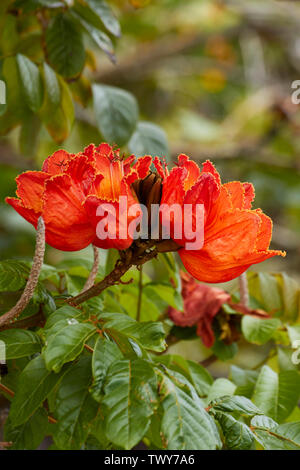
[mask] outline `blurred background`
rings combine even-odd
[[[167,134],[170,160],[174,160],[179,153],[185,153],[200,163],[209,157],[214,162],[224,181],[234,180],[251,181],[256,187],[256,207],[261,207],[274,221],[273,247],[287,250],[287,259],[273,259],[258,266],[263,270],[284,270],[299,278],[300,254],[300,106],[292,102],[292,83],[300,77],[300,5],[297,1],[249,0],[175,0],[129,1],[114,0],[111,5],[121,24],[122,38],[114,40],[116,63],[112,63],[95,44],[88,43],[87,65],[79,81],[69,80],[75,104],[75,119],[69,134],[63,142],[56,144],[44,126],[33,132],[24,144],[24,129],[17,127],[0,138],[0,259],[12,257],[32,257],[34,234],[33,228],[4,203],[4,198],[15,193],[14,177],[22,171],[40,168],[42,161],[57,148],[77,152],[91,142],[98,144],[103,138],[97,126],[91,102],[90,84],[96,82],[117,86],[132,92],[137,98],[142,119],[158,123]],[[48,262],[59,260],[64,254],[48,248]],[[7,34],[6,27],[2,24],[2,44]],[[32,56],[38,53],[31,44]]]

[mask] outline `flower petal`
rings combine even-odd
[[[63,174],[67,166],[68,161],[72,159],[75,155],[67,152],[66,151],[61,149],[55,152],[45,160],[42,167],[42,171],[49,173],[52,175]]]
[[[184,167],[187,171],[187,175],[184,182],[184,187],[185,191],[188,191],[197,181],[201,173],[199,166],[192,160],[190,160],[188,156],[184,154],[180,154],[178,157],[178,164],[180,167]]]
[[[214,166],[213,163],[208,160],[202,164],[202,173],[206,173],[207,172],[212,174],[216,179],[218,185],[221,185],[221,180],[220,176],[218,172]]]
[[[46,228],[46,240],[48,244],[60,250],[67,251],[75,251],[83,249],[91,243],[94,237],[94,231],[87,217],[86,212],[82,204],[83,194],[77,185],[73,184],[70,176],[66,174],[56,176],[47,181],[44,196],[44,205],[43,216]]]
[[[15,209],[17,213],[30,223],[36,228],[37,226],[37,221],[40,215],[41,214],[36,212],[32,209],[28,208],[26,208],[21,200],[16,198],[10,197],[8,197],[4,200]]]
[[[32,209],[36,212],[41,212],[42,208],[42,196],[44,191],[45,181],[49,178],[49,174],[44,172],[32,171],[28,171],[16,177],[17,187],[16,195],[22,200],[24,207]]]

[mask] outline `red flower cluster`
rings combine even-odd
[[[250,265],[261,262],[276,255],[286,256],[284,252],[269,249],[272,233],[272,221],[259,209],[251,209],[254,196],[254,189],[251,183],[231,182],[222,185],[219,174],[210,161],[206,161],[201,169],[185,155],[179,155],[177,166],[169,173],[166,168],[158,167],[163,179],[163,188],[161,202],[167,207],[173,204],[185,205],[190,204],[194,207],[191,215],[193,227],[196,228],[196,216],[195,211],[196,205],[202,203],[204,207],[204,246],[199,250],[188,250],[184,248],[185,240],[172,238],[180,246],[179,254],[186,269],[197,279],[205,282],[218,283],[228,281],[237,277],[248,269]],[[176,232],[176,228],[171,218],[172,229],[171,234]]]
[[[136,179],[143,178],[148,174],[152,157],[146,156],[134,163],[135,157],[131,156],[124,160],[119,157],[119,153],[107,144],[103,143],[97,147],[90,145],[81,153],[71,154],[63,150],[59,150],[45,160],[41,171],[29,171],[17,176],[17,198],[6,198],[6,200],[19,214],[36,227],[38,218],[42,216],[45,222],[47,243],[55,248],[66,251],[75,251],[83,249],[92,243],[100,248],[109,248],[126,249],[133,243],[129,235],[124,239],[107,237],[103,242],[96,235],[96,227],[97,221],[96,210],[97,206],[105,202],[111,203],[117,210],[118,217],[119,196],[126,196],[128,211],[131,205],[138,202],[130,187]],[[132,216],[128,215],[127,221],[132,221]]]
[[[162,208],[161,217],[168,207],[175,203],[181,207],[188,205],[192,208],[188,214],[192,221],[191,225],[195,230],[197,219],[196,207],[200,204],[204,207],[204,218],[203,222],[204,244],[201,249],[187,250],[185,236],[176,237],[176,221],[173,216],[169,216],[171,240],[165,244],[166,250],[177,249],[185,267],[198,280],[209,282],[223,282],[237,277],[251,265],[276,255],[286,255],[280,251],[269,250],[273,222],[259,209],[253,210],[251,206],[254,196],[253,186],[248,183],[233,182],[222,184],[218,173],[209,161],[205,162],[201,169],[185,155],[179,155],[177,165],[169,172],[166,166],[156,157],[153,161],[157,173],[151,172],[152,157],[145,156],[136,160],[133,155],[125,159],[109,145],[104,143],[96,147],[92,144],[79,154],[71,154],[63,150],[59,150],[45,160],[41,171],[29,171],[17,176],[17,198],[6,198],[7,202],[22,216],[36,227],[38,218],[42,216],[45,222],[47,243],[60,250],[73,251],[83,249],[91,243],[102,248],[113,248],[124,250],[131,246],[133,238],[128,228],[131,222],[137,220],[141,212],[131,211],[132,206],[143,203],[147,207],[153,203],[160,203]],[[97,209],[105,203],[109,203],[117,219],[116,223],[117,233],[102,239],[97,236],[97,225],[103,214],[98,215]],[[124,219],[119,200],[121,196],[127,201]],[[161,249],[158,251],[163,251],[162,240],[159,240]],[[127,235],[119,238],[119,232]]]

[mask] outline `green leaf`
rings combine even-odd
[[[276,420],[280,423],[284,421],[291,413],[298,403],[300,399],[300,375],[298,371],[294,370],[287,370],[279,373],[279,380],[278,403],[278,407],[277,411]]]
[[[78,76],[81,72],[84,66],[85,60],[85,51],[82,36],[75,22],[70,17],[62,13],[53,17],[46,32],[46,45],[49,62],[59,74],[66,78],[72,78]]]
[[[259,273],[258,275],[261,295],[265,309],[269,312],[281,312],[283,308],[283,304],[279,289],[278,290],[278,285],[277,281],[275,277],[267,273]]]
[[[262,368],[255,387],[253,398],[254,403],[268,416],[280,422],[287,418],[297,404],[300,397],[300,376],[298,372],[291,370],[280,372],[279,375],[267,366],[263,366]]]
[[[118,37],[121,35],[120,25],[107,2],[103,0],[86,0],[86,2],[99,17],[108,31],[114,35]]]
[[[138,117],[138,106],[136,100],[132,94],[122,89],[110,86],[94,84],[92,87],[93,93],[95,117],[100,131],[103,136],[109,143],[121,146],[127,143],[135,129]]]
[[[47,368],[56,372],[58,372],[64,364],[73,360],[83,351],[85,341],[97,331],[94,325],[86,323],[80,323],[74,320],[74,323],[69,323],[62,325],[57,332],[50,336],[44,349],[43,354]]]
[[[160,283],[150,282],[145,285],[143,289],[143,294],[148,295],[150,298],[156,295],[162,300],[165,307],[170,306],[174,308],[179,310],[183,310],[183,302],[181,294],[179,296],[177,290],[174,289],[170,283]]]
[[[209,406],[214,410],[224,412],[237,412],[244,416],[248,416],[263,415],[264,413],[259,409],[248,399],[242,396],[235,395],[233,396],[224,396],[216,399],[210,402]]]
[[[55,410],[55,415],[58,420],[57,427],[53,435],[54,440],[59,449],[67,450],[74,449],[80,449],[87,437],[91,424],[97,412],[98,405],[92,398],[88,391],[91,380],[92,373],[91,368],[91,359],[88,355],[80,358],[77,363],[73,363],[64,376],[60,384],[56,395]]]
[[[41,342],[39,336],[35,333],[30,330],[17,329],[10,329],[0,332],[0,341],[4,342],[5,346],[5,354],[6,360],[19,358],[28,356],[35,353],[40,352],[41,348]]]
[[[78,320],[83,318],[82,311],[68,305],[64,305],[64,306],[58,309],[49,316],[46,323],[44,327],[44,331],[45,331],[47,336],[52,334],[58,330],[55,326],[61,321],[65,321],[65,324],[72,324],[73,320]],[[72,322],[68,322],[69,319]]]
[[[4,439],[9,442],[10,441],[14,443],[9,449],[16,450],[36,450],[43,440],[46,435],[47,435],[48,425],[47,413],[46,413],[45,409],[40,408],[25,422],[21,425],[17,427],[13,426],[9,418],[6,422],[4,432]]]
[[[265,319],[256,318],[248,315],[242,317],[242,331],[245,338],[248,341],[255,344],[264,344],[271,339],[275,331],[281,324],[280,320],[275,318]]]
[[[222,429],[223,434],[225,439],[225,444],[228,449],[233,450],[248,450],[251,448],[254,441],[254,436],[249,427],[244,423],[237,420],[232,416],[227,414],[218,412],[215,416],[219,423]]]
[[[57,106],[59,106],[61,99],[61,91],[59,81],[55,72],[45,61],[43,64],[43,68],[42,72],[43,72],[44,85],[48,103],[49,108],[51,106],[54,111]]]
[[[47,370],[43,357],[39,356],[29,362],[29,363],[21,373],[18,382],[18,387],[11,405],[10,412],[10,418],[13,425],[17,426],[22,424],[27,421],[34,412],[42,405],[44,401],[60,380],[63,374],[56,374]]]
[[[242,369],[232,364],[231,369],[231,379],[237,386],[235,393],[238,395],[242,395],[248,398],[252,396],[257,378],[259,374],[259,371],[248,370]]]
[[[194,387],[200,397],[204,397],[208,395],[211,386],[213,382],[213,379],[209,372],[202,366],[199,364],[190,360],[187,360],[182,357],[178,355],[163,355],[154,359],[159,363],[165,364],[169,369],[179,372],[188,378],[188,379]]]
[[[300,450],[300,422],[286,423],[278,426],[273,420],[264,416],[255,416],[251,421],[251,428],[257,441],[267,450]]]
[[[100,322],[104,322],[104,327],[108,334],[116,332],[119,332],[135,341],[143,348],[153,351],[162,352],[165,348],[165,334],[162,323],[158,322],[137,322],[129,316],[119,313],[104,313],[99,317]]]
[[[53,75],[52,78],[52,84],[48,83],[51,78],[44,76],[44,81],[46,81],[45,90],[45,99],[42,107],[39,112],[39,114],[49,133],[56,143],[61,143],[68,137],[74,120],[74,108],[71,91],[65,81],[61,77],[56,75],[59,85],[59,93],[55,86]],[[59,95],[59,105],[55,104],[58,98]]]
[[[43,91],[42,82],[40,74],[39,69],[29,58],[21,54],[17,54],[16,58],[19,70],[21,81],[23,88],[25,97],[29,108],[34,112],[38,111],[42,104],[43,96]]]
[[[229,380],[225,378],[219,378],[214,381],[209,391],[208,398],[208,402],[226,395],[230,395],[228,396],[234,395],[236,389],[236,385],[234,384]]]
[[[115,444],[129,450],[138,443],[144,436],[150,424],[150,418],[157,403],[156,387],[157,389],[156,376],[153,369],[149,363],[141,359],[131,361],[126,359],[116,362],[110,366],[106,379],[104,389],[104,398],[102,403],[106,408],[105,428],[107,438]]]
[[[162,128],[153,123],[144,121],[139,121],[136,128],[128,144],[129,150],[133,153],[138,157],[145,155],[169,157],[169,148],[167,138],[165,133]]]
[[[211,349],[212,353],[216,355],[221,361],[226,361],[231,359],[235,356],[238,351],[238,347],[237,343],[225,344],[223,340],[217,339],[214,343]]]
[[[276,419],[277,415],[278,397],[278,393],[279,381],[278,374],[269,367],[265,365],[262,368],[258,377],[254,391],[253,400],[257,407],[261,409],[268,416],[272,418]]]
[[[13,291],[17,291],[21,289],[25,286],[30,270],[28,264],[20,261],[12,260],[6,260],[0,262],[0,292]]]
[[[185,385],[179,383],[175,384],[169,377],[163,374],[159,390],[163,411],[163,416],[161,424],[161,432],[163,436],[163,441],[166,442],[166,448],[170,450],[213,450],[220,446],[219,436],[214,421],[205,410],[200,400],[195,393],[191,396],[189,388]]]
[[[92,364],[93,376],[94,380],[90,392],[91,390],[92,395],[96,401],[100,401],[102,394],[102,388],[107,371],[110,365],[114,362],[121,359],[123,357],[121,352],[115,343],[106,339],[99,337],[96,342],[92,358]]]
[[[108,35],[102,31],[96,28],[91,24],[74,11],[71,10],[70,12],[75,20],[79,22],[79,23],[83,28],[95,42],[107,55],[114,64],[116,61],[114,53],[114,47],[112,42]]]

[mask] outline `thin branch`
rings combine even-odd
[[[35,288],[37,285],[40,272],[43,264],[45,249],[45,224],[41,216],[38,220],[37,228],[36,245],[34,257],[32,266],[27,283],[23,292],[19,300],[15,306],[9,311],[0,317],[0,328],[5,325],[12,323],[15,318],[17,318],[26,307],[31,299],[34,293]]]
[[[247,307],[249,304],[249,295],[248,284],[247,275],[248,274],[244,273],[239,276],[239,284],[240,298],[240,302],[243,306]]]
[[[94,261],[93,266],[88,278],[81,292],[84,292],[93,286],[98,273],[99,263],[99,253],[98,249],[94,246],[93,245]]]
[[[140,266],[139,275],[138,295],[137,310],[136,320],[139,321],[140,321],[141,311],[142,302],[143,284],[143,268],[144,267]]]
[[[122,259],[118,260],[113,271],[104,278],[104,279],[87,290],[74,297],[67,299],[68,304],[75,307],[91,298],[99,295],[107,288],[120,283],[122,277],[133,265],[139,266],[156,257],[157,253],[156,249],[148,250],[154,246],[146,243],[135,249],[133,247],[133,251],[130,249],[123,252]]]

